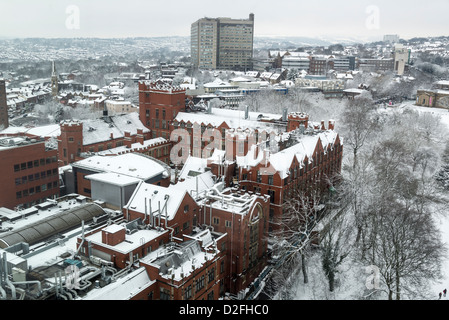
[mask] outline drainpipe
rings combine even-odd
[[[165,214],[166,212],[165,218],[166,216],[165,221],[165,225],[166,229],[167,229],[171,230],[170,235],[170,242],[173,242],[173,237],[174,229],[170,227],[168,227],[168,216],[167,205],[165,205]]]
[[[84,224],[84,220],[82,220],[82,240],[78,248],[73,256],[74,257],[78,254],[85,241],[85,237]]]
[[[149,203],[150,217],[151,227],[155,228],[153,227],[155,226],[153,212],[152,210],[151,199],[149,199]]]
[[[37,284],[38,286],[39,295],[40,293],[41,295],[43,291],[42,290],[41,282],[37,280],[32,280],[34,281],[25,281],[17,282],[13,282],[11,283],[15,285],[28,284]]]
[[[145,206],[144,219],[143,223],[145,224],[147,222],[145,222],[147,218],[147,212],[148,214],[147,209],[147,199],[145,196],[144,203],[145,201]]]
[[[14,286],[10,280],[9,281],[7,270],[7,265],[6,252],[3,253],[4,267],[4,272],[6,285],[8,285],[9,286],[11,290],[12,300],[16,300],[16,290]]]
[[[0,293],[1,297],[0,300],[6,300],[7,296],[6,292],[0,285]]]

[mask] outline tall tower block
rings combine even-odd
[[[6,83],[4,79],[0,79],[0,130],[5,129],[9,127],[8,111],[7,100],[6,87]]]

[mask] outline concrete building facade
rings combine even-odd
[[[253,48],[254,36],[254,14],[250,14],[249,19],[213,18],[204,18],[194,22],[191,26],[191,49],[192,63],[195,68],[206,69],[222,69],[247,70],[252,69]]]

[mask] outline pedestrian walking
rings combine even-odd
[[[447,290],[445,288],[443,292],[444,297],[446,297]]]
[[[439,301],[441,299],[442,295],[441,291],[439,294]]]

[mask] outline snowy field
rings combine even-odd
[[[336,277],[341,277],[337,282],[335,293],[329,293],[327,282],[321,267],[321,263],[319,255],[315,254],[308,260],[309,284],[304,285],[302,273],[297,276],[298,280],[297,285],[291,294],[294,300],[357,300],[362,299],[368,292],[366,289],[366,281],[369,275],[365,273],[367,266],[357,265],[348,260],[341,268],[341,273]],[[439,282],[432,285],[425,294],[427,300],[439,300],[438,294],[445,289],[449,289],[449,256],[444,261],[442,270],[443,272],[443,278]],[[441,117],[441,123],[449,128],[449,111],[444,109],[428,108],[415,106],[413,101],[409,101],[395,107],[394,109],[405,109],[409,108],[421,112],[428,112]],[[443,214],[439,215],[437,219],[442,233],[443,240],[449,251],[449,207]],[[441,300],[449,300],[449,292],[446,297],[442,297]],[[387,297],[383,293],[382,298]],[[389,110],[393,110],[393,108],[388,108]]]

